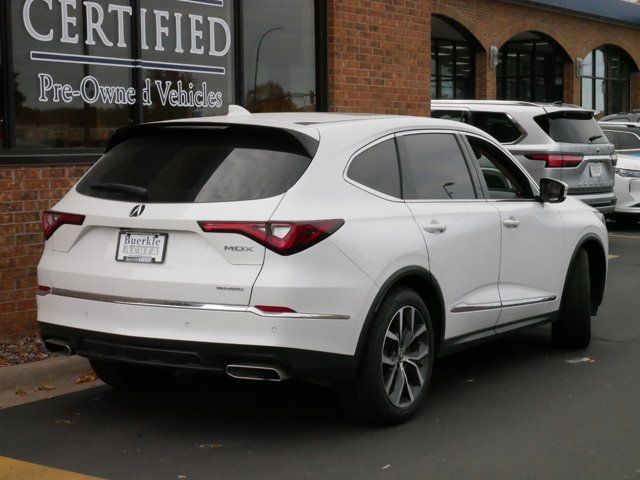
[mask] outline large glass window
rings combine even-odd
[[[11,107],[7,114],[11,121],[7,143],[24,150],[102,148],[111,134],[122,126],[143,122],[224,114],[231,103],[239,103],[254,111],[279,111],[316,110],[324,105],[324,82],[318,81],[319,75],[325,75],[325,48],[316,38],[324,37],[326,4],[321,0],[114,0],[105,1],[57,0],[12,0],[0,3],[0,25],[11,25],[9,39],[0,35],[0,50],[8,39],[11,65],[2,64],[4,86],[0,84],[0,115],[5,104]]]
[[[550,42],[532,33],[528,33],[520,35],[509,41],[499,51],[500,61],[497,72],[497,98],[503,100],[514,100],[544,102],[563,101],[563,57],[560,51]]]
[[[473,51],[469,43],[448,40],[432,39],[431,48],[431,95],[433,99],[473,99],[475,95],[475,83],[474,70],[475,60]]]
[[[451,134],[416,134],[400,136],[398,141],[405,198],[423,200],[474,199],[476,195],[467,164],[459,144],[455,136]]]
[[[315,111],[317,103],[315,57],[316,46],[314,4],[314,0],[251,0],[243,2],[244,82],[245,86],[244,101],[248,109],[254,112],[277,111]]]
[[[625,51],[613,46],[603,46],[593,51],[584,59],[581,73],[582,77],[582,106],[595,110],[604,114],[614,114],[620,112],[628,111],[630,107],[630,75],[633,63]]]

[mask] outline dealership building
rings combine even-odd
[[[229,104],[239,104],[253,112],[284,111],[328,111],[428,115],[431,99],[496,99],[579,104],[606,114],[640,108],[640,5],[619,0],[256,0],[1,0],[0,11],[0,339],[35,332],[36,265],[42,250],[41,211],[53,206],[99,156],[108,138],[117,128],[142,122],[225,114]]]

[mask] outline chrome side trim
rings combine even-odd
[[[209,311],[250,313],[262,317],[304,319],[343,320],[349,320],[351,316],[336,314],[292,313],[276,313],[264,312],[252,306],[231,305],[178,301],[136,298],[92,293],[53,288],[49,294],[68,298],[126,305],[170,308],[196,310]]]
[[[551,296],[538,297],[527,299],[507,301],[502,303],[503,308],[510,307],[519,306],[523,306],[541,303],[551,302],[556,300],[557,296],[553,295],[549,295]]]
[[[473,305],[462,303],[455,306],[450,309],[450,313],[462,313],[480,311],[491,310],[495,309],[513,307],[531,305],[541,303],[551,302],[557,300],[557,296],[551,294],[550,296],[538,297],[527,299],[507,301]]]
[[[462,303],[451,308],[451,313],[460,313],[480,311],[499,309],[502,308],[502,304],[499,301],[494,303],[480,304],[473,305]]]

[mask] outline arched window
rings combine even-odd
[[[497,71],[497,98],[501,100],[513,100],[547,102],[563,101],[563,71],[564,53],[552,40],[534,32],[524,32],[513,37],[500,48],[499,55],[500,61]]]
[[[431,57],[431,98],[436,99],[475,99],[475,56],[477,45],[462,28],[454,22],[435,16],[432,19]]]
[[[584,59],[581,71],[582,81],[582,106],[601,112],[606,115],[626,111],[630,108],[630,73],[635,68],[632,60],[624,50],[614,46],[603,46],[594,50]]]

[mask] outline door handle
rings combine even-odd
[[[509,218],[504,220],[502,223],[505,227],[510,228],[516,228],[520,225],[520,221],[515,218],[516,217],[510,216]]]
[[[441,224],[434,220],[429,225],[425,226],[424,225],[424,230],[429,233],[441,233],[445,232],[447,228],[446,225]]]

